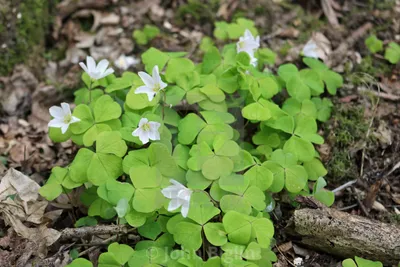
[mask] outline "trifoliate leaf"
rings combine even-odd
[[[202,226],[193,223],[187,222],[179,222],[176,226],[175,230],[173,234],[175,241],[186,249],[191,250],[196,250],[200,248],[202,244],[202,238],[201,236]]]
[[[204,232],[207,239],[212,245],[217,246],[221,246],[227,243],[227,235],[225,231],[224,227],[222,223],[215,223],[209,222],[211,223],[207,223],[204,227]]]
[[[212,218],[220,213],[220,210],[214,206],[214,205],[206,194],[205,192],[194,192],[191,197],[190,202],[190,207],[188,215],[188,219],[189,218],[201,225],[203,225],[208,222]]]
[[[94,118],[91,111],[90,107],[84,104],[79,104],[74,110],[72,114],[74,116],[80,119],[80,121],[76,123],[71,124],[70,127],[72,133],[75,134],[81,134],[88,130],[94,123]]]
[[[108,180],[103,184],[98,187],[97,192],[98,196],[103,199],[110,203],[111,205],[116,206],[119,202],[121,199],[125,199],[129,202],[132,197],[134,192],[134,189],[132,185],[128,183],[124,183],[113,180]]]
[[[206,123],[198,116],[196,114],[190,113],[184,118],[179,122],[178,129],[179,130],[178,135],[178,139],[179,143],[186,145],[187,144],[191,144],[199,133],[206,125]]]
[[[109,154],[113,154],[119,157],[122,157],[126,154],[127,148],[126,142],[122,140],[121,135],[120,133],[116,131],[111,131],[113,132],[104,132],[100,133],[97,137],[96,150],[97,153]]]
[[[123,244],[119,244],[115,242],[108,246],[108,252],[113,254],[115,256],[114,257],[120,265],[123,265],[128,262],[128,261],[132,256],[134,252],[134,251],[130,246]]]
[[[375,53],[379,52],[383,50],[383,42],[376,37],[376,35],[371,35],[365,40],[365,44],[371,53]]]
[[[93,267],[93,265],[89,260],[82,258],[78,258],[74,260],[71,263],[66,266],[67,267]]]
[[[97,153],[94,154],[90,163],[88,167],[87,172],[88,180],[95,185],[100,185],[107,181],[107,180],[116,179],[123,173],[122,166],[122,159],[114,155]]]
[[[88,211],[88,215],[93,217],[94,216],[99,216],[105,219],[109,219],[113,218],[116,214],[116,212],[112,205],[105,201],[105,200],[98,198],[91,204]]]
[[[136,189],[135,193],[133,198],[132,205],[135,210],[139,212],[146,213],[152,212],[160,208],[161,208],[165,201],[165,199],[161,192],[161,188],[146,188],[144,189]]]
[[[99,98],[95,103],[93,110],[95,120],[97,123],[106,121],[119,118],[121,115],[122,110],[121,109],[120,105],[116,102],[108,95],[104,95]]]
[[[393,42],[391,42],[388,44],[388,48],[386,49],[384,57],[392,64],[397,64],[399,61],[400,63],[400,47],[397,43]]]

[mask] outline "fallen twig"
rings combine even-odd
[[[119,225],[98,225],[96,226],[91,227],[71,228],[67,228],[62,231],[60,236],[59,241],[63,241],[67,240],[84,238],[89,236],[98,235],[115,234],[122,233],[126,234],[132,230],[136,230],[133,228],[128,228],[127,226]]]
[[[347,53],[350,48],[354,45],[356,41],[362,37],[373,27],[372,23],[368,22],[367,22],[360,27],[356,30],[338,46],[338,48],[331,53],[329,57],[328,64],[332,67],[337,66],[343,59]]]
[[[375,90],[371,90],[364,88],[358,88],[358,91],[363,92],[371,93],[372,94],[380,98],[382,98],[386,100],[396,101],[400,100],[400,96],[395,95],[387,93],[374,91]]]

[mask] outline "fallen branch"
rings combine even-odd
[[[333,209],[325,208],[318,208],[314,209],[306,208],[296,210],[291,220],[286,229],[289,235],[301,238],[299,242],[308,247],[344,258],[358,256],[365,257],[372,260],[378,260],[385,264],[389,265],[398,264],[400,260],[400,228],[394,225],[383,223],[358,216],[353,215]]]
[[[357,40],[364,36],[373,26],[371,22],[367,22],[360,27],[356,30],[347,38],[339,45],[339,47],[330,54],[328,62],[331,67],[337,66],[345,57],[345,56],[350,49],[352,47],[353,47]]]
[[[59,241],[63,241],[83,238],[96,235],[106,235],[125,234],[134,228],[128,228],[127,226],[123,225],[98,225],[96,226],[91,227],[69,228],[65,228],[61,233],[61,237],[60,235]]]

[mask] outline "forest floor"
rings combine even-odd
[[[70,142],[53,144],[47,136],[48,108],[63,101],[72,102],[73,92],[81,86],[79,62],[89,55],[114,61],[122,54],[131,55],[139,59],[142,52],[152,46],[164,51],[188,51],[194,61],[201,59],[200,41],[205,36],[213,36],[214,21],[233,21],[240,16],[254,20],[260,33],[263,47],[268,47],[278,55],[275,65],[270,67],[274,72],[280,64],[288,62],[301,65],[300,52],[307,41],[318,33],[325,36],[332,51],[346,47],[330,58],[332,68],[343,75],[345,84],[332,99],[334,103],[334,111],[330,120],[322,125],[320,134],[325,137],[326,143],[317,147],[324,163],[328,169],[328,188],[336,192],[336,200],[333,208],[400,226],[400,67],[387,62],[381,53],[372,54],[365,45],[365,39],[373,33],[386,44],[400,41],[400,1],[369,1],[345,0],[337,1],[233,0],[219,1],[149,0],[143,1],[113,0],[11,1],[0,0],[0,53],[0,177],[10,168],[19,170],[41,185],[45,182],[54,166],[64,166],[71,162],[78,148]],[[291,266],[293,259],[298,256],[305,258],[306,266],[338,266],[341,259],[304,248],[282,236],[277,239],[276,250],[279,260],[274,266]],[[25,256],[35,254],[29,247],[30,242],[19,237],[0,219],[0,266],[13,266]],[[74,226],[70,211],[76,195],[70,194],[70,199],[59,198],[52,206],[62,210],[51,214],[56,230]],[[139,45],[132,37],[133,30],[142,28],[147,24],[157,26],[162,33],[145,45]],[[277,218],[290,217],[279,213],[290,213],[294,210],[283,205],[276,207]],[[64,247],[48,247],[41,252],[50,256],[59,251],[69,251]],[[333,2],[331,12],[327,12],[320,2]],[[134,72],[143,70],[142,64],[138,63],[129,69]],[[285,227],[285,222],[277,222],[277,227]]]

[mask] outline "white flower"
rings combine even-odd
[[[99,62],[96,67],[96,63],[95,61],[92,57],[88,56],[87,55],[86,62],[87,66],[82,62],[78,63],[86,73],[94,80],[98,80],[103,78],[113,73],[115,71],[111,68],[108,68],[109,63],[108,60],[104,59]]]
[[[319,58],[323,60],[324,62],[328,57],[328,56],[331,52],[331,44],[329,40],[322,34],[318,32],[314,34],[313,34],[312,38],[309,40],[303,48],[302,52],[304,56],[318,59]]]
[[[252,34],[248,29],[246,29],[243,36],[239,38],[239,40],[237,44],[237,52],[253,52],[259,48],[260,46],[260,40],[259,36],[255,37]]]
[[[295,267],[296,266],[302,266],[303,264],[303,259],[300,257],[296,257],[298,258],[295,258],[293,263]]]
[[[151,101],[157,93],[162,90],[168,85],[162,81],[160,76],[159,74],[159,70],[157,65],[156,64],[153,68],[152,72],[152,76],[144,72],[139,72],[138,74],[142,80],[145,85],[141,86],[136,89],[135,94],[146,93],[150,102]]]
[[[162,189],[162,194],[167,198],[171,199],[171,200],[168,207],[168,211],[173,211],[181,207],[181,212],[182,216],[186,218],[188,214],[190,202],[192,191],[181,184],[177,181],[172,179],[170,181],[173,185],[169,186],[166,188]]]
[[[146,118],[142,118],[139,122],[138,128],[132,132],[132,135],[139,138],[142,143],[145,144],[149,142],[149,140],[160,140],[160,134],[158,130],[161,125],[160,123],[156,122],[148,121],[148,119]]]
[[[140,60],[135,58],[136,57],[130,56],[126,56],[123,54],[121,54],[117,60],[114,63],[115,66],[122,70],[127,70],[129,67],[137,64],[140,63]]]
[[[70,124],[75,123],[80,121],[80,119],[73,116],[72,116],[69,104],[65,103],[61,103],[61,107],[56,106],[52,106],[49,110],[50,114],[53,118],[48,124],[49,127],[60,128],[63,135],[66,132]]]
[[[237,41],[237,53],[244,52],[245,52],[249,55],[251,60],[250,63],[254,66],[258,65],[257,64],[257,60],[254,56],[255,51],[260,47],[260,40],[259,36],[255,37],[252,34],[248,29],[246,29],[244,34],[241,38],[240,36],[238,43]]]

